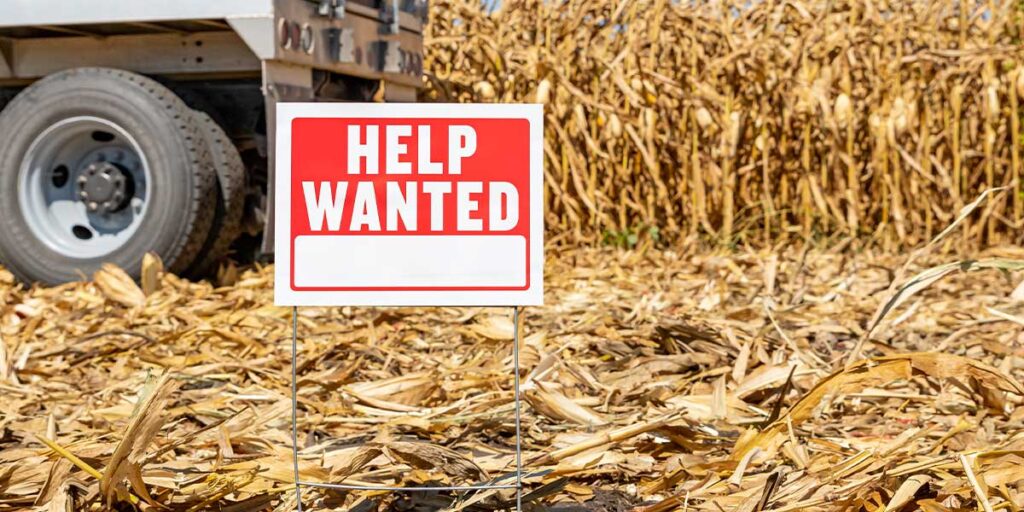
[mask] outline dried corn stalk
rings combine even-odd
[[[926,240],[980,189],[1019,183],[1018,90],[1024,81],[1016,70],[1022,58],[1009,1],[996,5],[942,1],[867,3],[849,0],[834,2],[746,1],[698,2],[655,0],[503,0],[493,13],[479,0],[440,0],[433,3],[427,45],[427,101],[511,101],[544,103],[546,112],[547,206],[549,227],[563,238],[634,243],[643,235],[672,238],[698,234],[710,240],[775,243],[799,233],[803,236],[834,232],[873,235],[887,246],[909,247]],[[1018,194],[1005,193],[964,237],[979,244],[1021,240],[1013,223],[1024,215]]]

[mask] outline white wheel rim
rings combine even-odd
[[[151,174],[145,155],[133,137],[122,127],[108,120],[91,116],[77,116],[55,123],[36,137],[22,161],[19,171],[18,194],[21,212],[32,235],[53,251],[69,258],[90,259],[109,255],[128,243],[146,215],[150,196]]]

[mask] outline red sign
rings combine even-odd
[[[389,305],[440,304],[511,305],[539,304],[542,294],[541,111],[536,105],[292,104],[279,104],[276,182],[276,302],[289,305],[314,304]]]

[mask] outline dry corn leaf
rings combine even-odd
[[[601,415],[586,407],[582,406],[540,381],[534,381],[534,389],[526,391],[525,398],[528,403],[541,414],[558,421],[566,421],[585,426],[601,426],[608,423]]]
[[[140,282],[143,293],[147,297],[157,292],[161,287],[164,270],[163,262],[156,254],[149,252],[144,255],[142,262]]]
[[[178,388],[178,383],[170,378],[170,374],[166,372],[147,384],[140,395],[139,400],[101,478],[100,489],[108,505],[116,498],[120,501],[127,501],[128,490],[125,486],[125,479],[133,491],[151,505],[156,506],[156,502],[150,496],[142,477],[142,464],[148,447],[164,425],[167,417],[165,408],[171,394]]]
[[[101,269],[93,275],[94,282],[101,292],[110,299],[128,307],[140,306],[145,303],[146,295],[125,271],[111,264],[104,264]]]

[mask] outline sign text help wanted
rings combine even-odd
[[[284,305],[528,305],[541,303],[543,270],[542,251],[543,219],[542,201],[541,112],[540,105],[286,104],[278,104],[277,153],[275,186],[275,302]]]

